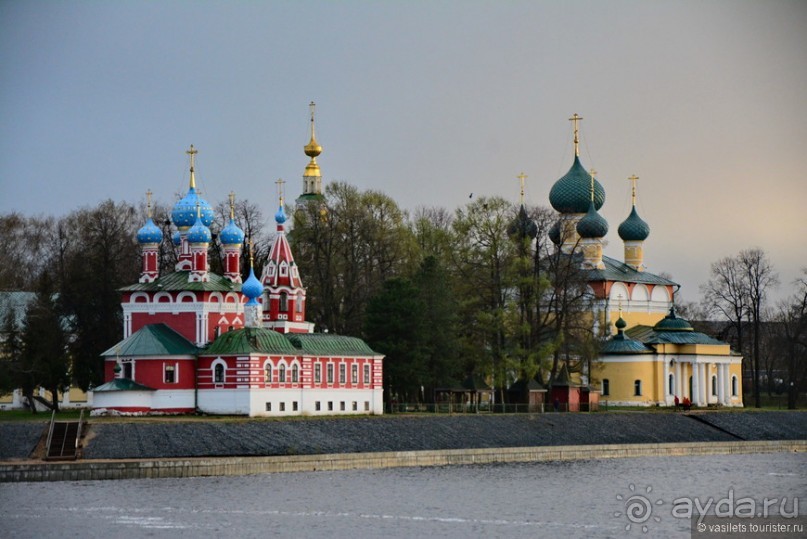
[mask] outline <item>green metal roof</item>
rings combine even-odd
[[[298,352],[283,335],[273,330],[262,328],[242,328],[221,334],[206,350],[202,351],[200,355],[233,355],[259,353],[281,355],[294,355]]]
[[[115,378],[113,380],[95,388],[93,388],[93,392],[132,391],[154,391],[153,388],[140,384],[128,378]]]
[[[196,355],[198,351],[197,347],[164,323],[147,325],[101,354],[103,357],[126,356],[167,356]]]
[[[646,284],[678,286],[678,283],[646,271],[637,271],[632,267],[619,261],[609,257],[603,256],[604,269],[598,269],[588,270],[588,281],[615,281]]]
[[[162,291],[217,291],[222,292],[241,291],[241,283],[233,283],[224,277],[214,273],[209,273],[209,282],[188,282],[190,271],[177,271],[161,276],[152,283],[138,283],[124,287],[119,289],[119,291],[149,291],[153,292]]]
[[[601,349],[601,354],[605,355],[634,354],[652,354],[653,350],[649,348],[640,342],[626,337],[623,331],[619,330],[618,334],[605,343]]]
[[[626,333],[632,338],[646,344],[675,344],[682,345],[695,344],[718,345],[727,345],[727,343],[720,341],[700,332],[690,331],[658,331],[652,327],[639,325],[627,330]]]
[[[292,345],[306,355],[321,356],[331,355],[338,356],[376,356],[381,355],[370,348],[364,341],[359,338],[329,334],[317,333],[304,334],[302,333],[289,333],[284,335]]]

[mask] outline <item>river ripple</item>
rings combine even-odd
[[[805,498],[799,514],[807,514],[807,454],[781,454],[646,458],[441,467],[275,474],[236,477],[0,484],[0,529],[4,537],[26,538],[71,537],[96,538],[161,537],[329,537],[345,538],[478,537],[690,537],[689,520],[672,517],[672,500],[684,497],[723,499],[733,489],[735,498],[750,497],[760,502],[765,498],[788,498],[787,510],[792,508],[793,497]],[[631,522],[626,515],[626,499],[635,494],[649,501],[652,510],[643,522]]]

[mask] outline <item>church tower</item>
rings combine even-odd
[[[194,267],[193,256],[191,252],[191,247],[188,237],[189,230],[196,224],[197,218],[204,227],[209,227],[214,219],[213,210],[209,203],[199,196],[196,189],[194,158],[198,152],[192,144],[186,153],[190,156],[190,172],[189,189],[186,195],[176,203],[172,211],[172,221],[177,228],[177,232],[172,239],[179,249],[178,260],[175,271],[193,271]]]
[[[245,236],[244,232],[237,226],[234,219],[235,201],[235,195],[232,191],[229,196],[230,217],[229,223],[221,231],[219,236],[224,252],[224,277],[233,283],[241,283],[240,262],[242,247],[244,242]]]
[[[579,237],[583,255],[583,262],[582,267],[585,269],[604,269],[603,256],[603,239],[608,231],[608,226],[607,222],[597,211],[594,200],[595,192],[595,171],[592,170],[591,177],[590,197],[591,197],[587,213],[577,222],[576,231]]]
[[[296,201],[298,207],[309,201],[314,200],[320,201],[324,198],[322,192],[322,178],[320,169],[316,159],[322,153],[322,148],[316,140],[315,129],[315,103],[312,101],[309,106],[310,108],[310,140],[308,144],[304,146],[304,153],[311,159],[306,166],[303,176],[303,188],[302,193]]]
[[[626,220],[621,223],[618,229],[618,234],[624,243],[624,259],[625,263],[638,271],[644,271],[645,267],[643,263],[643,243],[649,235],[650,229],[648,224],[640,218],[636,210],[636,183],[639,178],[635,174],[629,178],[632,184],[632,209],[630,214]]]
[[[276,235],[263,270],[261,281],[264,287],[263,300],[263,319],[264,327],[283,333],[312,333],[314,324],[305,321],[306,292],[304,288],[285,233],[286,216],[282,191],[283,180],[278,180],[279,207],[275,215],[275,219],[277,226]]]
[[[137,233],[137,241],[141,245],[142,255],[142,267],[141,276],[139,280],[140,283],[150,283],[156,280],[159,275],[159,246],[163,239],[163,235],[161,229],[155,225],[152,219],[151,200],[151,190],[147,191],[147,220],[145,224]]]

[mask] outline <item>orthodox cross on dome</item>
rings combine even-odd
[[[574,143],[575,155],[579,157],[579,130],[578,125],[579,121],[584,118],[575,113],[573,115],[569,120],[573,122],[574,138]]]
[[[639,178],[639,177],[634,174],[628,178],[632,185],[632,206],[634,206],[635,208],[636,202],[636,183]]]
[[[152,193],[150,189],[146,191],[147,203],[147,215],[149,219],[152,218],[151,203],[151,198],[153,193]]]
[[[621,319],[622,315],[622,308],[623,310],[622,303],[623,297],[621,293],[617,295],[618,301],[619,316]]]
[[[528,176],[522,171],[517,177],[520,181],[520,203],[523,207],[524,204],[525,194],[525,180]]]
[[[195,189],[196,185],[195,186],[194,167],[194,157],[198,152],[191,143],[190,149],[184,152],[190,156],[190,187]]]
[[[595,179],[597,172],[596,170],[592,168],[590,172],[591,179],[590,192],[591,200],[592,204],[594,202],[595,192]]]
[[[310,141],[304,148],[305,154],[312,158],[312,162],[315,163],[315,159],[322,151],[322,147],[317,142],[315,136],[315,102],[311,101],[309,105],[310,111]]]
[[[252,269],[254,264],[253,243],[253,239],[250,237],[248,241],[249,249],[250,268]]]
[[[234,219],[235,199],[235,194],[232,190],[227,197],[229,197],[230,217],[231,220]]]
[[[285,179],[284,181],[281,177],[275,182],[277,186],[277,192],[280,206],[284,205],[283,204],[284,197],[283,184],[285,184]]]

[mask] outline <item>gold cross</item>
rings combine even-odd
[[[596,170],[592,168],[590,172],[591,178],[591,182],[590,191],[591,201],[594,202],[595,184],[595,177],[597,173],[597,171]]]
[[[230,220],[234,219],[234,213],[235,197],[235,193],[231,191],[229,194],[230,214]]]
[[[279,199],[280,204],[282,207],[283,203],[283,184],[285,184],[285,181],[280,178],[275,182],[277,185],[277,191]]]
[[[636,183],[639,178],[639,177],[634,174],[630,177],[628,179],[632,184],[632,206],[636,206]]]
[[[524,204],[525,190],[525,180],[528,176],[522,171],[517,177],[520,181],[520,202],[522,206]]]
[[[579,139],[578,132],[579,134],[578,126],[578,122],[584,118],[575,113],[574,113],[572,117],[568,119],[573,122],[574,136],[574,141],[575,155],[579,157]]]
[[[153,193],[152,193],[149,188],[146,193],[147,199],[147,214],[148,218],[152,218],[151,205],[151,198]]]

